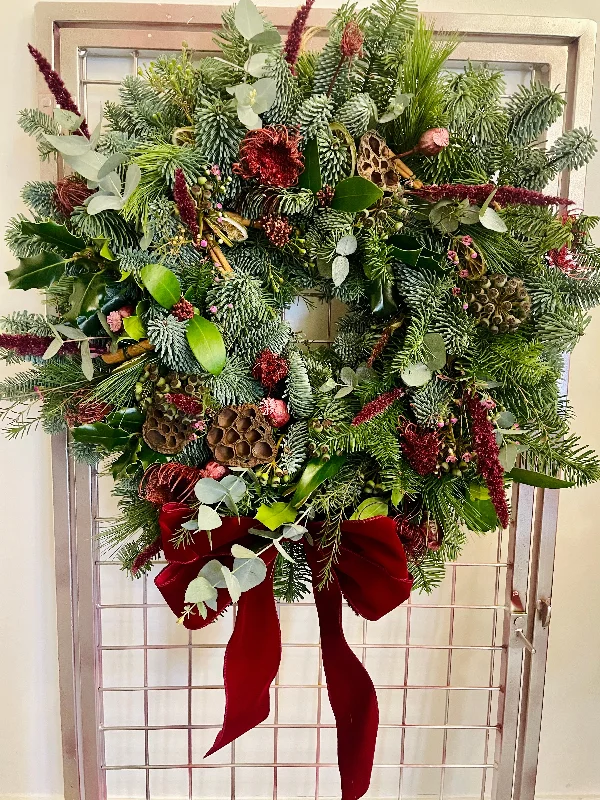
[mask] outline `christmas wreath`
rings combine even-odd
[[[55,112],[22,111],[20,127],[36,138],[42,160],[59,158],[63,178],[26,183],[21,195],[31,214],[12,219],[5,239],[20,264],[7,273],[11,289],[42,289],[49,307],[46,316],[20,311],[3,319],[0,346],[5,362],[30,361],[28,368],[0,383],[8,435],[16,435],[39,422],[49,434],[69,430],[73,457],[112,472],[123,518],[103,534],[103,544],[134,578],[148,572],[161,555],[169,563],[156,577],[157,585],[183,626],[205,627],[233,602],[238,604],[237,623],[225,656],[226,715],[215,751],[263,720],[281,652],[274,598],[293,602],[314,588],[328,689],[338,724],[339,759],[344,800],[360,797],[368,788],[377,726],[377,705],[372,682],[344,640],[340,619],[342,598],[367,619],[377,619],[408,598],[411,588],[428,591],[442,579],[445,561],[456,558],[469,530],[484,532],[509,523],[507,488],[513,480],[551,489],[598,480],[600,461],[569,430],[570,407],[558,389],[564,358],[585,331],[589,309],[600,302],[600,253],[590,237],[597,220],[575,210],[569,200],[543,193],[557,174],[586,165],[597,149],[589,130],[571,129],[546,148],[543,135],[565,108],[563,95],[537,82],[522,88],[505,105],[503,74],[482,65],[451,74],[443,68],[457,42],[437,40],[408,0],[378,0],[366,10],[347,3],[333,16],[322,52],[308,50],[310,0],[298,11],[285,41],[249,0],[224,13],[218,55],[198,59],[185,45],[179,57],[163,56],[121,85],[119,103],[106,103],[103,123],[91,132],[64,84],[40,51],[29,49],[57,102]],[[347,305],[331,347],[312,348],[285,322],[285,310],[308,290]]]

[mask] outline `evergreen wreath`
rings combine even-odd
[[[558,388],[564,360],[587,328],[589,310],[600,302],[600,253],[590,235],[599,220],[574,210],[569,200],[543,193],[559,172],[585,166],[597,150],[590,130],[568,130],[549,148],[543,134],[563,113],[563,95],[538,83],[520,89],[505,106],[502,74],[484,66],[449,75],[443,68],[457,41],[438,41],[409,0],[377,0],[366,10],[347,2],[332,16],[327,43],[319,54],[303,49],[311,0],[298,11],[286,41],[248,0],[223,13],[219,57],[165,56],[122,83],[119,103],[106,103],[103,124],[91,133],[66,87],[39,50],[29,49],[58,104],[53,114],[23,110],[19,125],[38,142],[41,159],[62,158],[68,175],[57,182],[30,181],[21,194],[31,214],[11,219],[5,239],[20,264],[7,273],[11,288],[43,290],[48,314],[17,312],[1,320],[0,353],[7,363],[30,362],[26,370],[1,382],[2,414],[10,437],[40,423],[49,434],[69,430],[73,457],[112,472],[123,517],[103,535],[103,544],[133,578],[148,572],[161,555],[170,563],[155,580],[181,622],[192,629],[209,623],[231,602],[268,616],[275,597],[291,603],[315,588],[332,703],[335,707],[334,662],[354,670],[351,654],[327,654],[326,618],[341,589],[357,612],[375,619],[407,598],[410,588],[429,591],[442,580],[445,562],[457,558],[468,530],[484,532],[509,524],[508,486],[514,481],[555,489],[600,479],[600,460],[569,431],[570,407]],[[311,348],[284,320],[284,311],[309,288],[348,305],[331,348]],[[373,721],[372,702],[361,719],[360,752],[348,737],[356,718],[338,731],[344,798],[358,797],[367,790]],[[248,703],[246,730],[263,719],[265,700]],[[215,749],[243,733],[227,717]],[[375,602],[358,576],[390,587]],[[258,665],[251,680],[270,682],[272,665]],[[338,699],[336,715],[343,721],[350,701]]]

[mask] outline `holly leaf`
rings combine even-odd
[[[267,568],[264,561],[257,556],[252,558],[235,558],[233,565],[233,572],[238,580],[242,591],[248,591],[259,585],[267,577]]]
[[[354,213],[368,208],[377,202],[383,195],[383,191],[372,182],[360,176],[354,176],[341,180],[336,186],[335,193],[331,205],[332,209]]]
[[[181,286],[177,277],[172,271],[160,264],[149,264],[142,268],[140,275],[142,282],[156,302],[165,308],[170,309],[181,297]]]
[[[123,449],[128,442],[130,434],[126,431],[112,426],[104,422],[97,422],[76,427],[72,430],[72,434],[75,441],[102,447],[108,451]]]
[[[297,516],[297,512],[292,505],[284,502],[278,502],[269,506],[262,504],[257,511],[255,518],[272,531],[278,529],[282,524],[294,522]]]
[[[79,276],[75,279],[72,292],[69,301],[70,307],[64,318],[70,321],[75,322],[78,316],[86,312],[96,310],[99,306],[103,295],[106,289],[108,278],[104,270],[100,272],[84,274]]]
[[[136,433],[141,431],[144,420],[144,415],[139,412],[137,408],[131,407],[112,412],[106,418],[106,423],[112,427],[121,429],[130,433]]]
[[[322,187],[322,179],[319,158],[318,144],[316,138],[309,140],[304,150],[304,170],[299,177],[298,187],[308,189],[314,193],[318,192]]]
[[[19,259],[20,265],[16,268],[6,272],[9,282],[9,288],[27,290],[33,288],[45,288],[49,286],[63,274],[65,269],[65,261],[61,256],[50,252],[44,252],[36,256]]]
[[[49,221],[38,223],[27,221],[21,221],[21,229],[23,233],[36,236],[43,242],[52,246],[69,255],[72,255],[84,249],[86,243],[82,238],[75,236],[69,232],[65,226]]]
[[[203,367],[213,375],[219,375],[222,371],[226,361],[226,351],[222,335],[216,325],[196,314],[188,324],[187,333],[187,340],[194,355]]]

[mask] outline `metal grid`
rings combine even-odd
[[[178,627],[148,578],[129,584],[113,562],[99,560],[90,531],[96,532],[114,512],[100,479],[69,463],[64,442],[54,437],[55,496],[69,498],[68,508],[56,510],[57,530],[66,529],[71,562],[58,575],[59,607],[70,607],[72,631],[58,623],[63,653],[74,646],[74,662],[62,667],[62,684],[79,699],[63,718],[67,796],[89,800],[184,798],[308,797],[321,798],[339,796],[335,749],[335,728],[323,680],[314,603],[279,606],[283,644],[282,666],[272,689],[272,715],[263,725],[204,762],[201,758],[220,726],[223,702],[222,657],[233,623],[233,611],[203,632],[190,633]],[[451,566],[445,583],[430,597],[419,597],[378,623],[361,621],[344,610],[347,639],[371,672],[381,704],[381,724],[370,797],[403,798],[491,797],[502,800],[512,797],[518,739],[527,733],[529,713],[519,713],[523,671],[532,671],[531,651],[523,658],[523,645],[537,637],[545,645],[531,612],[537,598],[538,574],[530,580],[531,546],[536,560],[542,537],[555,525],[556,493],[545,492],[549,513],[544,512],[544,491],[538,491],[535,517],[533,491],[521,487],[511,530],[471,540],[461,561]],[[126,59],[131,72],[158,51],[78,50],[79,100],[93,124],[102,99],[114,91],[122,75],[106,77],[91,69],[92,61]],[[314,343],[329,342],[337,310],[324,306],[310,317]],[[534,761],[524,750],[517,766],[517,797],[534,796],[530,778],[521,796],[519,768]],[[551,583],[551,560],[542,567],[543,583]],[[297,329],[303,328],[301,306],[291,321]],[[518,608],[529,593],[528,615]]]

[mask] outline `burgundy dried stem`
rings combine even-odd
[[[52,69],[51,65],[39,50],[28,44],[28,49],[35,61],[50,91],[54,97],[59,107],[64,110],[69,111],[79,116],[82,116],[77,105],[64,83],[56,71]],[[83,120],[77,132],[89,138],[90,136],[86,121]]]
[[[510,205],[551,206],[570,206],[574,202],[566,198],[551,196],[538,192],[520,187],[504,186],[497,187],[493,184],[478,185],[446,184],[437,186],[433,185],[411,190],[412,194],[434,203],[444,199],[468,199],[472,202],[480,205],[484,203],[491,193],[496,190],[493,200],[501,206]]]
[[[314,0],[306,0],[303,6],[299,8],[289,29],[284,48],[284,56],[290,67],[293,74],[297,73],[296,72],[295,66],[299,56],[302,42],[302,38],[310,11],[314,3]]]

